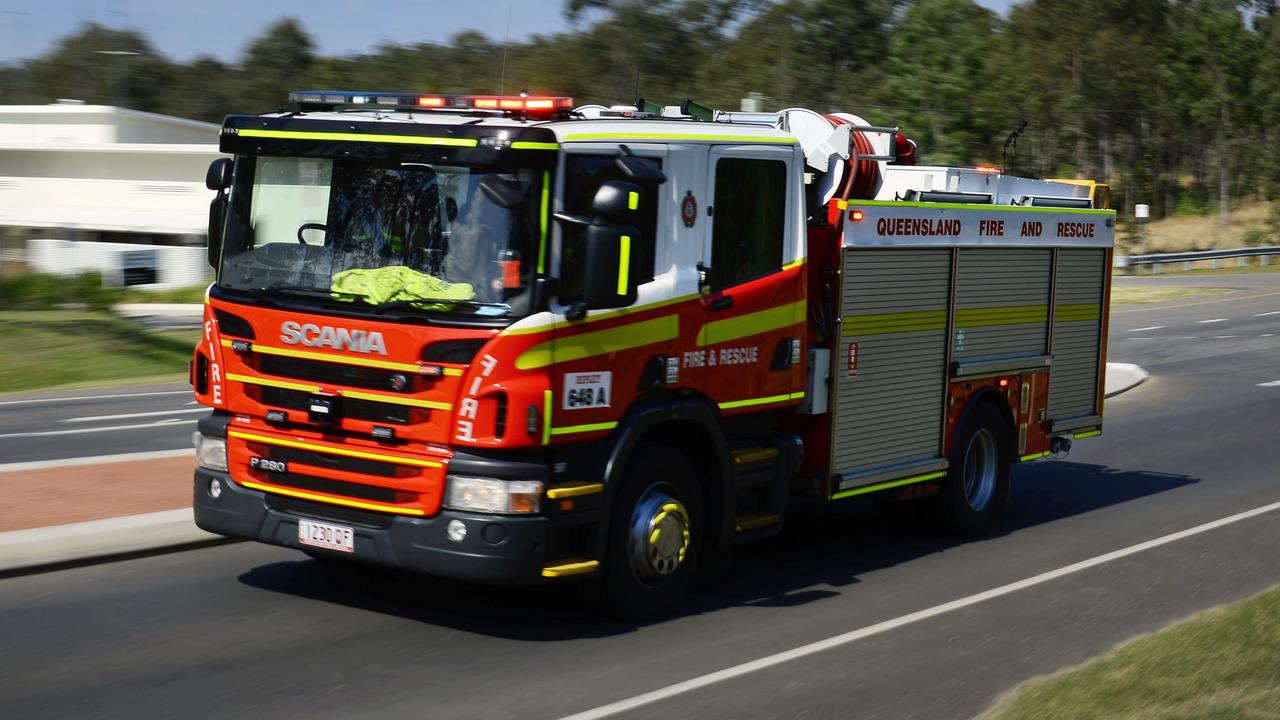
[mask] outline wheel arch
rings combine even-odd
[[[979,407],[988,404],[994,407],[1004,423],[1006,446],[1011,459],[1017,456],[1017,426],[1014,420],[1012,409],[1006,397],[1001,393],[990,387],[982,387],[968,399],[951,432],[946,447],[946,454],[949,458],[954,450],[960,430],[969,420]]]
[[[704,540],[709,551],[714,552],[728,544],[732,510],[729,505],[730,479],[727,444],[719,422],[718,412],[710,402],[696,396],[663,395],[639,400],[630,407],[618,425],[606,455],[604,470],[605,498],[604,506],[608,510],[602,515],[597,552],[603,553],[613,512],[616,494],[630,459],[643,442],[659,442],[670,446],[680,452],[693,464],[703,491],[703,502],[706,526]]]

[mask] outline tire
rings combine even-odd
[[[607,544],[600,575],[582,584],[584,598],[593,609],[620,619],[635,620],[655,618],[669,614],[680,606],[695,575],[700,555],[704,529],[702,492],[695,469],[684,454],[666,445],[643,442],[635,451],[615,498],[608,528]]]
[[[989,534],[998,523],[1009,498],[1010,487],[1011,451],[1004,419],[993,404],[985,402],[976,407],[963,423],[956,435],[949,461],[949,469],[943,481],[938,501],[945,524],[956,533],[973,538]]]

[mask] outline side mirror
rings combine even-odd
[[[220,191],[210,204],[208,232],[207,236],[208,242],[208,262],[216,271],[221,252],[226,215],[229,203],[226,193]]]
[[[211,163],[207,171],[206,178],[206,185],[207,189],[221,192],[226,190],[230,187],[232,179],[232,161],[228,158],[218,158]]]
[[[606,220],[628,224],[634,224],[639,206],[641,194],[641,188],[636,184],[613,180],[603,182],[596,192],[592,202],[592,214]]]
[[[521,191],[517,183],[506,180],[495,174],[488,174],[480,181],[479,188],[488,199],[500,207],[508,210],[517,208],[525,204],[527,200],[525,193]]]
[[[648,183],[659,185],[665,183],[666,177],[657,162],[651,159],[635,156],[626,145],[620,145],[618,154],[615,158],[615,164],[624,175],[635,182],[643,184]]]
[[[633,225],[606,224],[602,225],[591,225],[586,228],[583,301],[587,309],[599,309],[625,307],[635,302],[638,285],[632,259],[632,245],[640,241],[640,230]]]

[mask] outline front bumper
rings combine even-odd
[[[550,520],[544,517],[496,516],[445,510],[429,518],[346,512],[315,503],[292,502],[284,498],[239,486],[228,473],[196,468],[193,505],[196,524],[204,530],[221,535],[247,539],[398,568],[414,570],[440,576],[492,583],[530,583],[540,580],[552,530]],[[298,521],[301,517],[354,528],[354,553],[344,553],[301,545],[298,541]],[[464,540],[452,543],[445,534],[448,523],[457,518],[468,526]],[[220,496],[215,500],[208,491],[210,481],[216,478],[223,484]]]

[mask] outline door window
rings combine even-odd
[[[785,162],[750,158],[723,158],[716,162],[712,243],[711,287],[714,291],[781,270],[785,235],[785,217],[787,194],[787,171]]]

